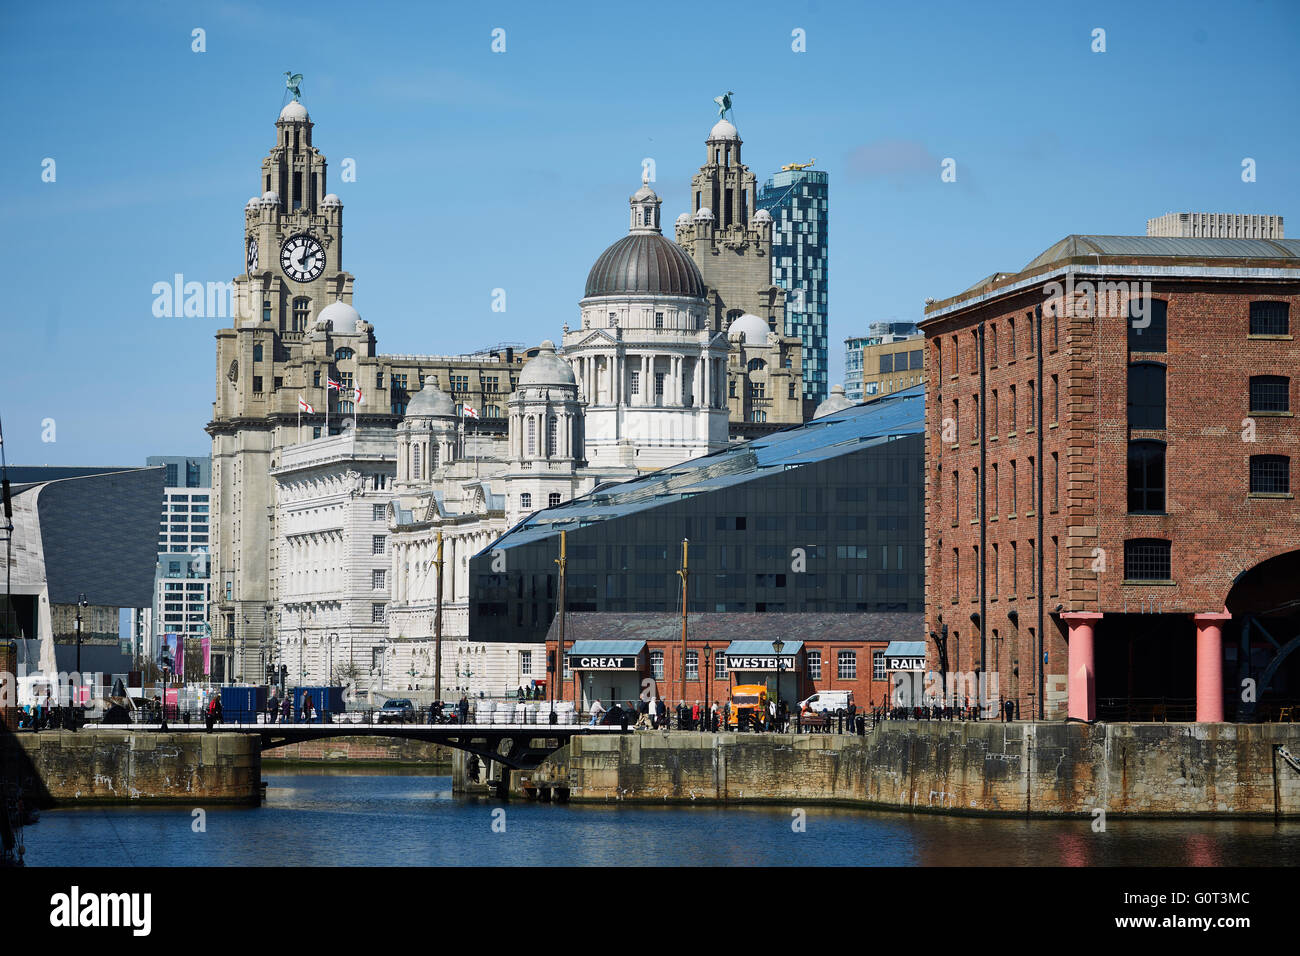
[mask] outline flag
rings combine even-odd
[[[360,404],[364,403],[362,389],[359,387],[354,387],[354,394],[356,404]]]
[[[471,406],[463,403],[461,407],[462,412],[465,417],[479,418],[479,415],[475,409]]]
[[[337,382],[332,379],[328,379],[328,389],[337,390],[341,390],[341,383]]]
[[[299,396],[298,400],[299,406],[299,410],[314,414],[314,407]]]

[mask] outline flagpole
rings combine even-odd
[[[329,437],[329,396],[330,390],[329,381],[327,377],[327,383],[324,390],[325,396],[325,433],[324,437]]]
[[[302,403],[301,399],[299,396],[298,415],[298,443],[302,443],[301,432],[301,425]]]

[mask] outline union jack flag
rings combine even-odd
[[[335,390],[341,390],[341,383],[337,382],[332,379],[328,379],[328,389]]]

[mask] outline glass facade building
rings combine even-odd
[[[543,642],[558,607],[559,533],[567,532],[566,601],[569,612],[680,612],[683,539],[689,540],[688,609],[692,612],[917,612],[923,607],[923,462],[924,394],[919,388],[850,409],[535,513],[471,559],[470,641]]]
[[[828,252],[828,173],[815,170],[788,170],[777,173],[760,188],[756,201],[757,208],[767,210],[773,219],[772,248],[772,282],[787,290],[785,334],[800,337],[803,349],[803,396],[819,403],[828,397],[828,309],[827,286]]]
[[[211,528],[211,465],[209,457],[150,456],[146,460],[148,466],[165,468],[163,509],[158,530],[158,555],[151,625],[140,637],[143,643],[142,651],[147,657],[155,654],[162,634],[173,633],[195,640],[207,635],[206,621],[211,594],[210,556]]]

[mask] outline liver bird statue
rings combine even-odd
[[[287,70],[284,75],[286,79],[286,87],[293,95],[294,101],[300,101],[300,91],[299,87],[303,80],[302,74],[292,74]]]
[[[726,113],[732,109],[731,97],[735,91],[728,91],[722,95],[714,98],[714,102],[718,105],[719,115],[720,118],[725,118]]]

